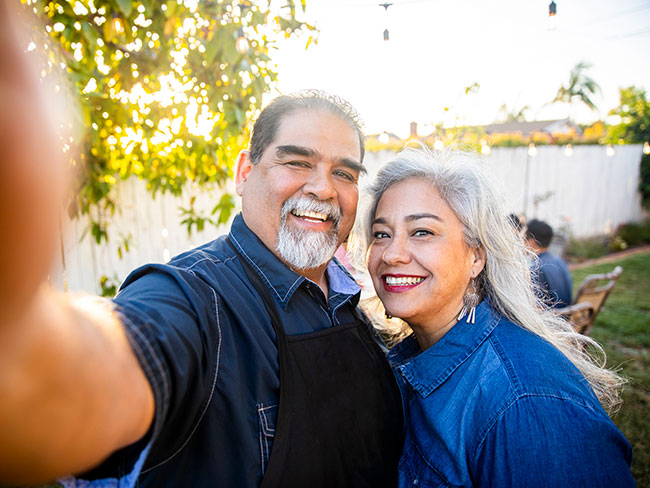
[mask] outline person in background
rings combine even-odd
[[[0,486],[44,482],[57,477],[64,486],[176,487],[395,486],[403,435],[402,405],[395,379],[373,330],[357,309],[360,288],[331,256],[349,233],[355,218],[364,149],[363,137],[355,111],[346,102],[318,91],[279,97],[264,108],[254,126],[249,150],[242,151],[237,159],[236,189],[242,200],[242,211],[234,219],[229,234],[172,259],[169,263],[143,266],[128,276],[115,300],[92,297],[77,299],[48,288],[46,281],[51,260],[57,247],[65,162],[49,120],[49,99],[42,94],[37,71],[28,61],[10,2],[0,2],[0,199],[2,236],[0,252]]]
[[[535,295],[523,241],[513,232],[505,213],[503,196],[496,192],[488,174],[473,155],[456,151],[444,152],[406,149],[380,170],[370,189],[370,208],[365,219],[368,269],[379,299],[391,320],[377,321],[377,327],[395,343],[388,354],[402,393],[406,419],[406,438],[399,466],[399,486],[510,487],[634,487],[630,467],[632,452],[630,444],[606,414],[617,406],[622,379],[586,354],[584,344],[599,348],[593,340],[575,333],[570,325],[543,306]]]
[[[537,255],[537,260],[533,265],[533,276],[538,287],[538,291],[547,305],[553,308],[561,308],[570,305],[572,301],[572,279],[565,261],[560,257],[550,253],[548,249],[553,237],[553,228],[545,222],[534,219],[528,222],[525,234],[527,247]]]
[[[513,227],[517,234],[521,235],[523,231],[524,227],[524,222],[523,215],[521,218],[519,215],[512,213],[511,212],[508,216],[509,221]]]

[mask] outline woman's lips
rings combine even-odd
[[[383,286],[385,290],[394,293],[399,293],[408,291],[416,287],[422,283],[425,278],[420,276],[397,274],[386,274],[381,276]]]

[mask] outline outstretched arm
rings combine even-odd
[[[100,462],[112,452],[141,438],[147,431],[153,419],[154,403],[151,389],[132,351],[122,326],[108,302],[97,299],[74,300],[46,287],[47,274],[58,243],[59,214],[65,186],[64,160],[54,133],[51,108],[40,84],[37,70],[25,53],[25,29],[20,26],[9,2],[0,2],[0,413],[0,483],[32,483],[51,479],[58,475],[85,470]]]

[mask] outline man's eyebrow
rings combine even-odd
[[[319,152],[311,148],[303,146],[291,145],[281,145],[276,147],[276,155],[280,156],[291,155],[297,155],[301,156],[310,157],[320,156]]]
[[[367,172],[366,168],[359,162],[355,160],[347,158],[342,158],[338,160],[341,162],[340,163],[352,170],[356,171],[360,174],[366,174]]]
[[[319,151],[309,147],[293,145],[281,145],[276,147],[276,156],[288,156],[295,155],[307,157],[313,157],[318,158],[322,157]],[[339,158],[337,162],[361,174],[365,174],[367,171],[360,162],[350,158]]]

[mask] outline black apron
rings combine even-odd
[[[359,314],[357,321],[306,334],[286,336],[276,305],[267,287],[232,244],[249,279],[263,299],[277,336],[280,372],[280,391],[279,408],[274,440],[268,464],[261,484],[261,488],[376,487],[397,487],[397,467],[403,444],[403,415],[401,398],[392,372],[365,319]]]

